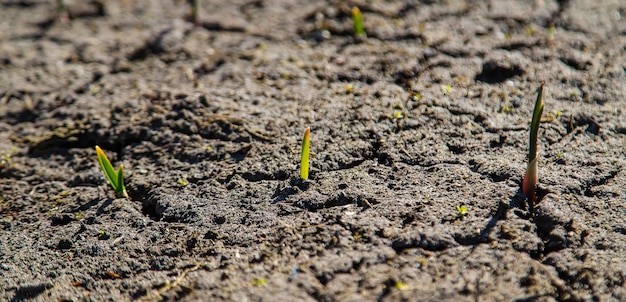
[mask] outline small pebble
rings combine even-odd
[[[310,41],[311,40],[316,43],[319,43],[330,38],[332,36],[331,35],[330,31],[326,30],[317,30],[308,34],[307,37]]]
[[[424,56],[425,58],[429,58],[433,57],[437,55],[437,51],[434,49],[430,47],[426,47],[428,48],[424,49]]]

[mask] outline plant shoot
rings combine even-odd
[[[537,145],[538,131],[542,113],[543,113],[544,105],[542,98],[543,90],[543,83],[538,90],[538,95],[535,104],[532,117],[530,129],[529,151],[528,156],[528,164],[522,185],[522,192],[527,196],[530,208],[532,209],[537,202],[536,192],[536,188],[538,181],[538,162],[537,154],[538,150]]]
[[[367,35],[366,34],[363,23],[363,17],[361,12],[359,8],[355,6],[355,7],[352,8],[352,17],[355,35],[358,37],[364,37]]]
[[[104,151],[98,146],[95,147],[100,166],[104,174],[107,181],[115,191],[117,197],[124,197],[130,199],[125,188],[124,183],[124,171],[123,164],[120,165],[117,171],[114,169]]]
[[[301,159],[300,166],[300,178],[303,179],[307,180],[309,176],[309,164],[310,142],[310,127],[305,129],[303,138],[302,143]]]
[[[200,27],[201,25],[199,18],[199,0],[190,0],[191,8],[191,18],[193,23],[195,27]]]

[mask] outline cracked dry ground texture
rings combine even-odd
[[[68,1],[70,24],[55,23],[54,0],[6,0],[0,6],[0,299],[18,301],[499,301],[626,301],[626,254],[626,118],[626,3],[618,0],[520,1],[307,1],[263,0],[201,1],[201,27],[195,28],[186,20],[190,7],[183,1]],[[540,130],[540,188],[546,195],[531,216],[519,188],[524,169],[530,117],[537,87],[545,81],[545,115]],[[131,200],[113,199],[96,162],[95,144],[105,149],[115,166],[124,163]],[[305,127],[312,128],[312,169],[309,183],[297,182],[300,139]],[[368,38],[354,39],[349,9],[356,5],[363,11]],[[457,217],[456,205],[466,205],[466,217]]]

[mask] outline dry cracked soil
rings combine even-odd
[[[68,19],[57,13],[53,0],[4,0],[0,4],[0,298],[5,301],[626,301],[626,2],[618,0],[350,1],[259,0],[201,1],[197,25],[190,18],[190,5],[185,1],[66,1]],[[529,122],[538,87],[545,82],[545,108],[539,134],[539,203],[532,212],[519,188],[526,166]],[[116,198],[104,180],[93,147],[102,146],[115,166],[124,163],[130,199]],[[311,178],[299,181],[300,141],[306,127],[311,127]],[[362,10],[367,36],[354,36],[351,10],[355,5]],[[456,206],[465,206],[468,213],[461,215]]]

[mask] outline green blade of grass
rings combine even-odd
[[[123,164],[121,164],[118,169],[117,174],[117,189],[115,189],[116,193],[118,196],[122,196],[128,199],[129,199],[129,197],[125,188],[124,181],[124,168]]]
[[[530,135],[529,148],[529,152],[528,156],[529,162],[532,162],[535,158],[537,154],[537,139],[538,131],[542,113],[543,113],[544,105],[542,98],[543,90],[543,83],[538,90],[538,95],[535,104],[532,118],[531,122]]]
[[[199,14],[199,0],[191,0],[192,12],[192,21],[196,27],[200,27]]]
[[[118,174],[114,169],[104,151],[98,146],[95,147],[99,163],[107,181],[113,188],[117,192],[119,188],[118,188],[117,184]]]
[[[352,15],[354,30],[356,36],[362,36],[362,37],[366,36],[366,33],[364,27],[362,14],[359,8],[355,6],[355,7],[352,8]]]
[[[309,163],[310,141],[310,128],[306,128],[303,138],[302,143],[301,159],[300,168],[300,178],[305,180],[308,179],[309,175]]]
[[[542,98],[543,90],[543,83],[538,90],[538,95],[535,104],[532,117],[530,131],[529,149],[528,160],[529,161],[522,185],[522,191],[528,198],[531,209],[533,208],[536,202],[536,196],[535,192],[538,181],[538,170],[537,145],[538,131],[542,113],[543,113],[544,105]]]

